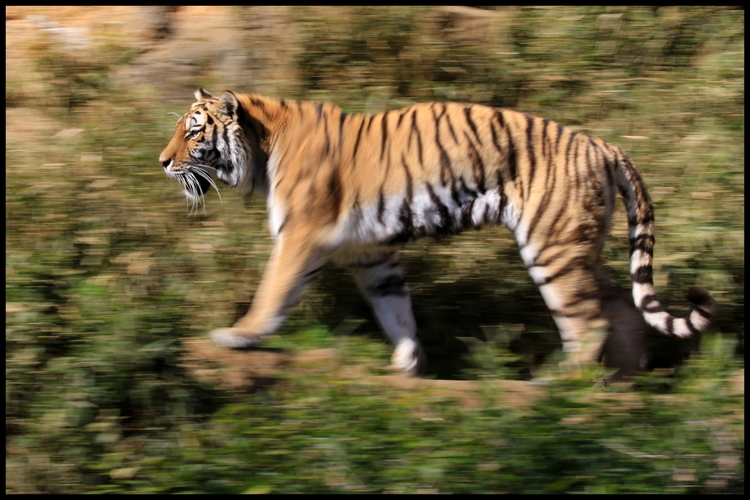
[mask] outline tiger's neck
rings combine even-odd
[[[235,94],[244,112],[239,119],[250,147],[250,164],[246,167],[252,170],[253,181],[252,186],[252,192],[245,192],[246,196],[255,193],[264,196],[268,195],[269,178],[272,174],[269,160],[275,146],[279,141],[286,119],[285,107],[282,101],[253,94]]]
[[[285,105],[283,101],[265,97],[255,94],[237,94],[236,97],[240,102],[251,125],[255,128],[263,129],[263,135],[268,140],[273,141],[279,134],[285,122]]]

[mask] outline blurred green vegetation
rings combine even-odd
[[[449,398],[437,403],[419,394],[337,379],[333,373],[302,376],[292,370],[275,386],[254,392],[221,389],[195,376],[185,367],[183,340],[229,324],[247,309],[271,247],[262,200],[242,200],[237,194],[209,195],[205,212],[188,216],[176,183],[167,180],[156,159],[174,130],[169,112],[184,113],[192,101],[191,90],[175,97],[159,85],[132,87],[118,73],[136,66],[145,50],[103,27],[86,49],[66,47],[43,30],[23,44],[23,63],[6,74],[6,491],[20,493],[140,492],[305,493],[333,491],[484,493],[591,492],[597,493],[740,492],[744,490],[744,141],[744,11],[719,7],[533,7],[489,9],[406,7],[293,8],[287,20],[289,59],[265,62],[294,77],[285,98],[330,100],[350,111],[376,112],[426,100],[455,100],[510,107],[546,117],[622,146],[641,168],[656,206],[655,280],[661,300],[677,315],[687,311],[684,289],[695,284],[709,289],[721,306],[717,320],[685,367],[640,376],[633,388],[593,389],[589,384],[557,381],[541,387],[547,396],[525,410],[505,409],[489,390],[481,409],[465,409]],[[428,377],[480,380],[517,377],[518,354],[508,353],[508,343],[521,331],[554,348],[556,333],[549,314],[520,261],[512,235],[503,228],[488,228],[440,242],[425,239],[402,252],[421,336],[429,356]],[[349,277],[331,266],[269,345],[289,351],[333,346],[345,354],[346,363],[384,366],[391,352]],[[625,214],[619,209],[604,257],[624,289],[629,292]],[[197,67],[189,85],[218,92],[230,82],[211,68]],[[261,23],[257,9],[236,7],[232,14],[242,21]],[[247,45],[246,51],[273,54],[276,46]],[[362,323],[357,330],[335,328],[348,318]],[[234,91],[255,91],[250,80]],[[21,49],[8,34],[9,52]],[[540,373],[555,371],[551,362]]]

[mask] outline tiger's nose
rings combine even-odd
[[[169,166],[170,166],[172,162],[171,158],[165,159],[160,158],[159,160],[160,162],[166,170]]]

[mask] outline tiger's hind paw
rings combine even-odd
[[[220,328],[210,332],[209,336],[214,343],[218,346],[236,349],[248,348],[260,343],[263,339],[262,335],[248,335],[241,330],[234,328]]]

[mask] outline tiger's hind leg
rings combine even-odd
[[[424,356],[416,334],[416,323],[412,312],[410,295],[404,281],[404,273],[398,261],[398,249],[386,247],[382,249],[370,249],[358,254],[341,255],[337,260],[350,268],[361,291],[370,304],[378,321],[394,346],[394,352],[391,359],[392,367],[409,374],[418,374],[424,366]]]
[[[328,255],[311,242],[311,238],[304,232],[296,233],[289,227],[277,240],[258,289],[253,299],[249,312],[230,328],[220,328],[211,332],[210,336],[214,343],[222,347],[239,348],[250,347],[260,342],[263,337],[275,331],[285,319],[289,308],[299,301],[306,285],[313,279],[327,259]]]
[[[560,246],[548,246],[544,252],[531,256],[535,252],[528,246],[523,248],[521,252],[532,278],[538,286],[559,330],[566,359],[560,366],[569,375],[579,377],[582,365],[596,363],[601,359],[600,353],[608,325],[602,314],[600,291],[597,279],[598,253],[584,243],[564,248]]]

